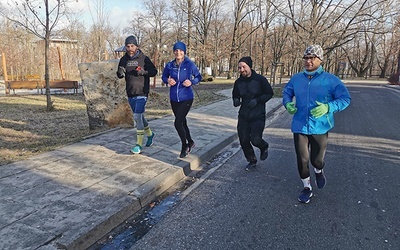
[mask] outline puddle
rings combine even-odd
[[[122,225],[115,229],[113,233],[109,234],[108,238],[100,241],[87,250],[124,250],[129,249],[149,231],[154,225],[158,223],[165,214],[169,211],[179,202],[180,198],[180,191],[166,197],[161,201],[150,204],[148,208],[145,210],[138,216],[127,221]]]

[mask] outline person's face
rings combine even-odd
[[[138,48],[139,47],[133,44],[127,44],[126,46],[126,50],[129,55],[132,56],[135,54]]]
[[[317,57],[312,55],[308,55],[303,57],[304,65],[305,69],[308,71],[313,71],[317,69],[321,64],[323,62]]]
[[[238,66],[238,70],[242,77],[250,77],[251,75],[251,68],[244,62],[239,62]]]
[[[184,59],[185,53],[183,50],[177,49],[175,50],[174,51],[174,55],[177,60],[180,61]]]

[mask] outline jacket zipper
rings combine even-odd
[[[179,93],[178,95],[179,91],[179,87],[181,83],[180,82],[180,72],[181,64],[183,63],[180,63],[178,67],[178,78],[177,76],[178,80],[178,85],[176,91],[177,99],[178,103],[180,101],[179,98]]]

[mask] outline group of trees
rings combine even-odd
[[[400,9],[397,0],[283,0],[279,1],[263,0],[142,0],[142,9],[135,12],[129,17],[129,27],[113,27],[110,23],[110,11],[105,0],[93,0],[90,8],[85,8],[81,11],[72,11],[70,7],[78,1],[60,0],[49,1],[45,0],[22,0],[18,5],[15,0],[6,5],[0,6],[0,51],[6,56],[9,74],[39,74],[47,78],[56,79],[60,77],[57,52],[49,46],[53,38],[76,42],[76,46],[66,51],[62,51],[66,77],[79,79],[78,64],[82,62],[91,62],[116,58],[115,49],[124,45],[125,37],[132,34],[137,37],[143,51],[152,58],[160,72],[167,61],[172,59],[172,45],[178,40],[184,41],[188,47],[188,54],[202,70],[211,69],[214,76],[225,76],[230,78],[235,76],[238,59],[242,56],[252,56],[254,69],[265,75],[274,73],[278,65],[283,65],[285,74],[289,75],[302,69],[302,53],[308,44],[320,44],[324,49],[324,65],[327,70],[340,76],[368,77],[372,76],[385,77],[399,71],[400,49]],[[90,12],[93,24],[87,24],[81,20],[84,11]],[[46,41],[44,47],[38,43],[37,39]]]

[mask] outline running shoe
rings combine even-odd
[[[156,134],[155,134],[153,131],[151,136],[148,136],[146,144],[146,147],[149,147],[153,145],[153,140]]]
[[[256,166],[256,162],[254,161],[249,162],[245,167],[246,172],[247,171],[251,171],[255,170]]]
[[[301,191],[299,198],[298,196],[298,201],[303,202],[301,203],[306,203],[306,204],[310,202],[310,199],[313,195],[312,190],[310,188],[306,187]]]
[[[318,188],[320,189],[324,188],[326,184],[326,179],[322,169],[321,173],[315,173],[315,181]]]
[[[194,141],[192,141],[188,143],[187,146],[187,154],[189,154],[191,152],[192,148],[196,147],[195,146],[195,145]]]
[[[140,154],[142,149],[142,147],[141,146],[137,144],[137,145],[134,146],[131,150],[132,153],[135,154]]]

